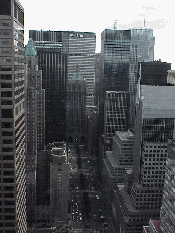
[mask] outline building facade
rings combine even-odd
[[[17,0],[8,0],[6,1],[0,1],[0,72],[1,94],[0,98],[1,100],[1,130],[1,138],[0,142],[1,154],[1,184],[0,207],[1,205],[0,214],[0,232],[26,232],[27,227],[26,216],[26,193],[25,170],[25,117],[24,100],[25,96],[24,57],[24,10],[22,5]]]
[[[52,223],[58,220],[63,221],[67,221],[68,219],[68,209],[69,181],[69,166],[67,153],[66,144],[65,142],[54,142],[52,146],[51,153],[50,174],[50,196],[51,216],[52,214],[51,221]]]
[[[86,106],[94,106],[95,84],[95,57],[96,41],[96,37],[95,33],[91,32],[79,32],[73,31],[65,32],[64,30],[63,35],[63,42],[66,47],[67,45],[68,52],[67,69],[67,77],[69,81],[74,75],[77,64],[79,65],[80,70],[79,72],[86,82],[87,86],[86,102]]]
[[[162,206],[160,212],[160,227],[162,231],[163,232],[170,233],[174,233],[175,231],[175,213],[174,209],[175,193],[175,144],[174,140],[169,140],[168,143],[168,154],[165,171],[165,180],[164,184],[163,197]]]
[[[65,139],[66,123],[66,93],[67,71],[67,64],[68,48],[64,47],[62,32],[56,31],[40,31],[30,30],[29,33],[29,37],[33,39],[37,51],[38,59],[38,66],[39,70],[42,70],[42,86],[45,91],[45,135],[46,145],[50,142],[57,141],[61,141]]]
[[[67,105],[67,112],[66,116],[67,124],[66,137],[68,142],[71,143],[80,143],[85,144],[87,135],[86,130],[86,126],[87,122],[86,115],[86,93],[87,87],[86,82],[82,76],[79,73],[77,68],[76,72],[73,77],[69,80],[67,90],[68,90]]]
[[[160,213],[160,208],[162,204],[163,187],[164,183],[166,159],[167,157],[167,145],[168,139],[173,139],[175,132],[174,122],[175,118],[175,110],[173,102],[173,97],[175,94],[175,89],[171,86],[150,86],[142,85],[140,89],[137,108],[135,138],[133,160],[133,181],[131,190],[131,194],[127,193],[125,187],[121,185],[118,185],[116,191],[116,197],[117,203],[120,208],[121,215],[120,228],[123,232],[141,232],[143,226],[148,225],[149,220],[150,218],[159,219]]]
[[[128,92],[124,92],[106,91],[105,95],[104,114],[104,135],[106,142],[108,146],[106,150],[111,152],[112,148],[112,141],[116,131],[125,131],[128,129],[129,123],[129,94]]]
[[[140,75],[141,81],[140,79],[141,85],[150,85],[155,86],[153,85],[166,86],[167,84],[167,80],[168,70],[171,70],[171,64],[169,63],[163,62],[159,61],[149,62],[141,62],[138,67],[139,68],[138,75],[139,77]]]
[[[35,217],[36,195],[36,181],[37,159],[37,155],[39,150],[44,150],[45,140],[45,90],[42,89],[42,71],[38,71],[37,54],[36,48],[35,48],[32,40],[31,38],[25,48],[26,72],[26,89],[27,87],[26,94],[26,136],[27,140],[26,145],[26,182],[27,216],[27,221],[29,225],[35,222]]]

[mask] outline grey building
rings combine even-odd
[[[123,185],[118,185],[116,192],[116,200],[121,212],[120,229],[125,232],[141,232],[143,226],[148,224],[149,218],[158,219],[160,214],[160,209],[162,202],[162,194],[164,182],[167,153],[167,145],[168,139],[173,139],[175,132],[174,124],[175,116],[175,110],[173,101],[175,95],[175,91],[174,87],[168,86],[148,86],[142,85],[138,90],[137,108],[135,138],[133,165],[133,182],[130,195],[128,193]]]
[[[168,154],[165,171],[165,180],[164,184],[163,197],[162,206],[160,212],[160,227],[163,232],[170,233],[174,233],[175,231],[175,213],[174,209],[175,193],[175,144],[174,140],[169,140],[168,143]]]
[[[63,221],[67,221],[68,219],[68,206],[69,198],[68,200],[69,194],[69,167],[67,151],[65,142],[54,142],[52,145],[51,152],[50,150],[51,156],[50,154],[51,159],[50,164],[50,197],[51,217],[51,221],[52,223],[57,222],[57,220]]]
[[[128,169],[132,169],[133,163],[133,159],[134,139],[134,135],[131,131],[127,130],[129,131],[116,131],[113,141],[112,151],[107,151],[106,154],[105,158],[103,160],[102,180],[103,182],[103,194],[105,197],[104,202],[107,203],[108,217],[113,215],[112,214],[112,209],[113,193],[113,189],[116,189],[117,185],[120,184],[124,184],[125,180],[125,170]]]
[[[42,89],[42,71],[38,71],[37,54],[36,48],[35,48],[32,40],[31,38],[25,48],[26,72],[26,89],[27,87],[26,93],[27,97],[26,98],[26,138],[27,142],[26,153],[26,188],[27,220],[28,224],[32,224],[35,220],[36,193],[36,179],[37,159],[37,155],[39,150],[44,150],[45,140],[45,90]]]
[[[39,70],[42,70],[42,88],[45,89],[45,135],[46,145],[50,142],[57,141],[61,141],[65,139],[66,123],[66,93],[67,71],[67,64],[68,48],[64,46],[63,40],[63,36],[61,31],[42,31],[31,30],[29,33],[29,37],[33,39],[37,51],[38,59],[38,66]]]
[[[1,125],[0,132],[1,138],[0,142],[1,160],[1,177],[0,184],[1,182],[0,203],[0,232],[26,232],[27,227],[26,216],[26,189],[25,174],[26,176],[25,167],[25,111],[24,106],[25,100],[24,93],[25,89],[24,62],[24,10],[22,5],[17,0],[8,0],[4,1],[0,0],[0,73],[1,93],[0,97],[1,103],[1,108],[0,112],[1,120]]]
[[[80,69],[79,70],[80,75],[84,78],[87,84],[86,105],[87,106],[94,106],[95,84],[95,57],[96,41],[96,37],[95,33],[91,32],[81,32],[71,31],[65,32],[64,30],[63,35],[63,42],[65,46],[68,50],[67,71],[67,77],[69,81],[73,76],[75,72],[75,69],[78,63]]]
[[[68,90],[67,97],[67,107],[66,105],[67,111],[66,118],[67,124],[66,137],[68,142],[71,143],[85,143],[87,135],[86,130],[87,119],[86,118],[86,94],[87,86],[86,82],[83,77],[82,77],[78,71],[78,66],[77,64],[76,72],[73,77],[69,80],[67,90]]]
[[[153,35],[153,29],[151,28],[131,28],[131,52],[129,78],[129,83],[130,103],[130,114],[129,112],[130,118],[130,126],[134,131],[135,121],[135,101],[137,88],[138,76],[138,69],[140,72],[140,67],[139,62],[143,62],[146,66],[147,62],[153,62],[154,60],[154,52],[155,38]],[[150,74],[153,70],[153,69],[149,71],[146,71]],[[147,85],[147,83],[144,84]]]

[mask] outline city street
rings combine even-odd
[[[84,149],[80,145],[77,149],[74,145],[69,145],[69,152],[70,174],[70,185],[71,207],[71,214],[72,221],[69,230],[73,232],[81,232],[85,233],[90,232],[111,232],[111,227],[107,224],[106,213],[102,196],[102,193],[100,189],[100,182],[98,177],[98,173],[96,167],[97,163],[94,158],[92,161],[91,158]],[[87,201],[83,199],[85,192],[88,197]]]

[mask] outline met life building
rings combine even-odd
[[[0,79],[1,91],[0,100],[1,104],[0,113],[0,133],[1,137],[0,141],[1,161],[1,171],[0,184],[1,188],[0,195],[0,232],[18,232],[25,233],[27,228],[26,217],[26,203],[25,168],[25,121],[24,98],[24,10],[21,4],[16,0],[0,0]]]

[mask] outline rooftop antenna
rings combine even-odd
[[[114,30],[117,30],[117,20],[115,20],[114,25]]]
[[[145,17],[144,19],[144,28],[145,26]]]

